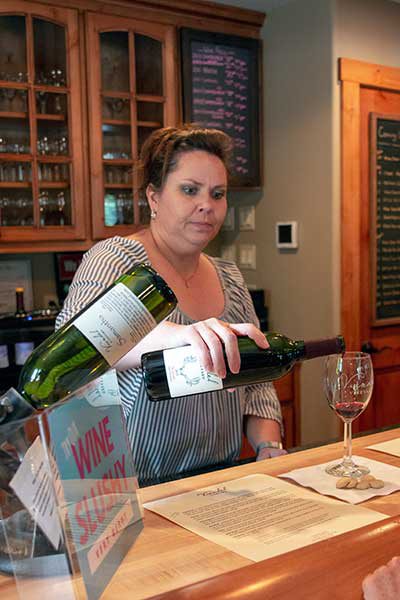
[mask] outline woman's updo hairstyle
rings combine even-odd
[[[141,155],[141,169],[142,173],[141,188],[143,195],[150,184],[157,190],[161,190],[167,177],[176,168],[180,154],[193,151],[204,151],[216,156],[221,160],[229,173],[233,146],[231,138],[221,130],[204,128],[194,125],[184,125],[180,127],[167,127],[154,131],[142,146]]]

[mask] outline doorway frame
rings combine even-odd
[[[341,325],[343,334],[346,340],[346,345],[349,350],[359,350],[362,342],[361,331],[361,213],[360,149],[361,145],[360,134],[360,91],[361,87],[395,91],[400,91],[400,68],[388,67],[372,63],[345,58],[339,58],[339,80],[341,84]]]

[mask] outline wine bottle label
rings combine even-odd
[[[177,348],[164,350],[163,356],[170,395],[172,398],[182,396],[223,389],[222,379],[213,373],[206,371],[200,363],[199,359],[193,351],[192,346],[185,346]]]
[[[131,349],[158,324],[144,305],[131,290],[122,283],[118,283],[76,319],[73,324],[93,345],[102,355],[109,364],[113,365]]]

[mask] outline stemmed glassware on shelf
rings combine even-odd
[[[324,386],[329,405],[332,409],[344,422],[345,453],[342,461],[328,466],[325,471],[331,475],[338,477],[350,477],[357,478],[368,473],[369,469],[364,466],[355,464],[352,457],[352,423],[366,408],[371,398],[374,379],[372,361],[370,355],[362,352],[346,352],[341,355],[332,355],[327,358],[325,363]]]

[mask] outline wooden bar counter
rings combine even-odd
[[[133,600],[145,598],[176,600],[196,599],[231,600],[286,600],[293,599],[302,600],[317,599],[362,600],[361,582],[367,574],[400,553],[400,491],[394,494],[374,498],[360,505],[385,514],[388,518],[375,524],[257,563],[253,562],[196,535],[145,509],[145,528],[102,595],[102,600]],[[263,473],[274,476],[290,470],[341,458],[343,451],[343,443],[336,443],[290,454],[279,458],[257,462],[146,488],[139,491],[143,503],[256,473]],[[400,437],[400,428],[355,439],[353,443],[354,453],[382,462],[400,467],[400,457],[366,449],[368,445]],[[31,580],[29,600],[53,598],[58,600],[71,599],[65,590],[65,581],[47,578],[45,583],[48,596],[38,592],[43,581]],[[0,576],[0,600],[16,600],[17,596],[14,582],[11,577]],[[82,583],[77,580],[78,589]]]

